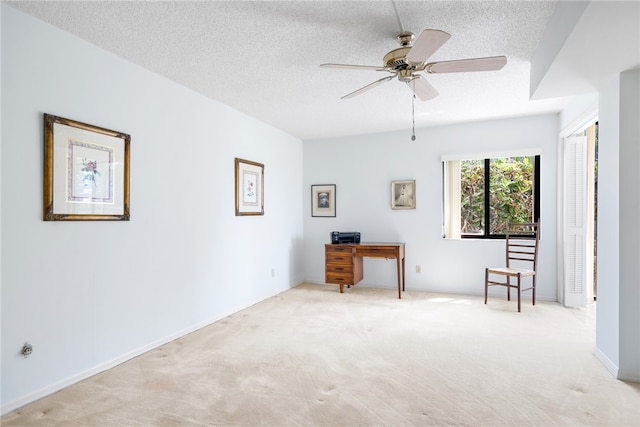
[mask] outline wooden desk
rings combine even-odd
[[[325,283],[338,284],[340,287],[340,293],[344,293],[344,285],[350,286],[355,285],[363,279],[363,258],[367,257],[391,259],[396,259],[397,274],[398,282],[398,297],[401,298],[401,291],[404,291],[405,285],[405,243],[362,243],[358,244],[325,244]]]

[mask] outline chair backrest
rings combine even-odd
[[[526,267],[536,271],[537,266],[537,256],[539,241],[539,223],[511,223],[507,222],[506,227],[506,267],[517,267],[524,263],[528,265]]]

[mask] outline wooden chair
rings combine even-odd
[[[510,300],[510,292],[511,288],[517,289],[517,294],[518,312],[521,312],[521,292],[532,290],[532,304],[535,305],[536,270],[537,266],[537,256],[539,241],[539,223],[507,223],[506,236],[506,267],[488,268],[485,269],[485,296],[484,303],[487,304],[488,290],[489,286],[503,286],[507,287],[507,300]],[[531,287],[522,290],[522,279],[526,277],[531,277]],[[493,280],[489,280],[492,275],[501,277],[503,281],[499,281],[497,277]],[[516,284],[511,284],[511,278],[515,278]],[[525,266],[528,268],[521,268]]]

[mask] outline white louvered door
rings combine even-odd
[[[564,138],[564,277],[564,305],[570,307],[584,307],[587,303],[588,290],[587,269],[590,264],[587,260],[588,252],[587,238],[588,212],[588,184],[587,137],[582,136],[574,137]]]

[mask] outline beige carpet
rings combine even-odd
[[[479,426],[640,426],[640,384],[614,380],[592,353],[594,342],[594,308],[583,310],[566,309],[554,303],[541,302],[533,308],[528,295],[519,314],[514,303],[493,297],[485,307],[481,298],[405,291],[402,301],[396,298],[396,291],[354,287],[340,295],[336,286],[304,284],[235,314],[212,325],[2,417],[2,426],[216,426],[235,425],[258,426],[425,426],[430,425]]]

